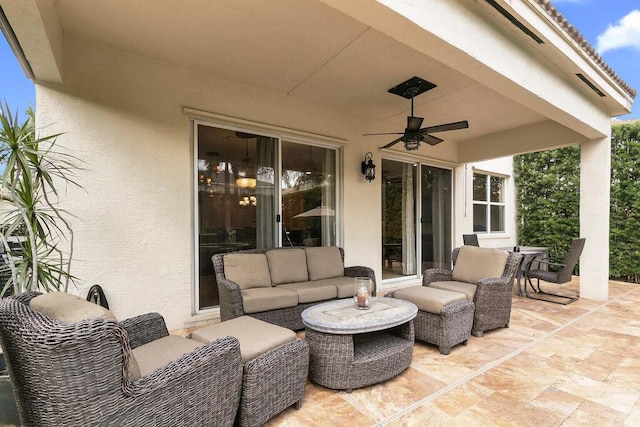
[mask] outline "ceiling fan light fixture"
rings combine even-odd
[[[419,134],[413,134],[411,135],[407,135],[404,139],[405,145],[405,149],[408,151],[416,150],[420,148],[420,145],[421,139]]]
[[[388,90],[388,92],[405,98],[410,100],[411,104],[411,114],[407,118],[407,126],[403,132],[373,133],[363,134],[363,136],[382,135],[402,135],[380,148],[385,149],[390,148],[401,141],[404,142],[405,149],[408,151],[419,150],[422,140],[433,147],[443,141],[443,139],[432,135],[430,133],[450,131],[469,128],[468,121],[462,121],[421,128],[424,118],[414,116],[414,97],[423,93],[436,87],[436,85],[418,77],[414,77]]]

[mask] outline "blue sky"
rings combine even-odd
[[[573,24],[623,80],[640,92],[640,0],[552,0],[552,4]],[[33,83],[27,79],[12,53],[4,37],[0,36],[0,101],[7,101],[13,111],[17,110],[22,114],[29,105],[35,106],[35,92]],[[638,96],[631,115],[618,117],[622,119],[640,118],[640,96]]]

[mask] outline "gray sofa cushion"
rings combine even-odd
[[[439,289],[431,287],[417,286],[403,288],[393,292],[394,297],[414,303],[420,311],[436,314],[441,314],[442,308],[454,302],[466,300],[466,296],[462,293]]]
[[[243,309],[246,314],[255,313],[283,308],[294,307],[298,304],[298,295],[293,291],[279,287],[259,288],[245,289],[241,290],[241,294],[243,303]]]
[[[238,284],[241,289],[247,289],[265,287],[272,287],[268,262],[265,254],[236,254],[232,253],[225,255],[223,259],[224,267],[224,273],[226,278]]]
[[[178,336],[169,335],[142,345],[132,350],[132,354],[137,361],[139,368],[140,375],[145,376],[151,374],[157,369],[203,345],[204,343]]]
[[[101,318],[109,319],[117,322],[116,317],[107,309],[99,305],[87,301],[77,296],[62,292],[51,292],[37,296],[31,300],[29,304],[30,308],[54,319],[62,323],[73,323],[88,319]]]
[[[305,248],[309,280],[313,281],[318,280],[344,276],[344,265],[338,247],[334,246],[329,247],[315,247]]]
[[[281,288],[290,290],[294,292],[298,295],[298,303],[308,303],[337,298],[337,288],[329,281],[307,281],[303,282],[278,285],[277,288]]]
[[[296,340],[296,334],[292,330],[275,325],[247,316],[242,316],[230,320],[207,326],[192,333],[192,339],[206,343],[222,337],[229,336],[236,337],[239,341],[243,364],[266,352],[288,342]]]
[[[483,248],[465,245],[461,247],[452,274],[452,279],[456,281],[471,283],[476,283],[482,279],[487,278],[500,278],[504,271],[509,253],[500,249]]]
[[[468,301],[474,301],[475,293],[478,285],[472,283],[453,281],[441,281],[439,282],[433,282],[429,284],[429,287],[439,289],[455,292],[461,293],[465,295]]]
[[[303,282],[308,281],[308,275],[305,251],[302,249],[277,249],[266,252],[271,278],[272,284],[276,285],[288,283]]]

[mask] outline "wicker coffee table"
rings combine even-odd
[[[356,308],[351,298],[328,302],[310,307],[303,311],[302,320],[306,327],[305,337],[310,348],[309,378],[315,383],[333,389],[342,389],[349,392],[356,388],[378,383],[394,377],[406,369],[411,364],[414,338],[413,318],[417,315],[417,307],[410,302],[392,298],[377,298],[373,297],[370,310],[361,310]]]

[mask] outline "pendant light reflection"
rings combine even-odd
[[[255,138],[255,135],[242,132],[236,132],[236,136],[240,137],[245,139],[246,147],[245,157],[242,160],[238,172],[236,180],[236,185],[243,188],[256,188],[257,182],[255,168],[253,160],[249,155],[249,146],[248,148],[249,138]]]

